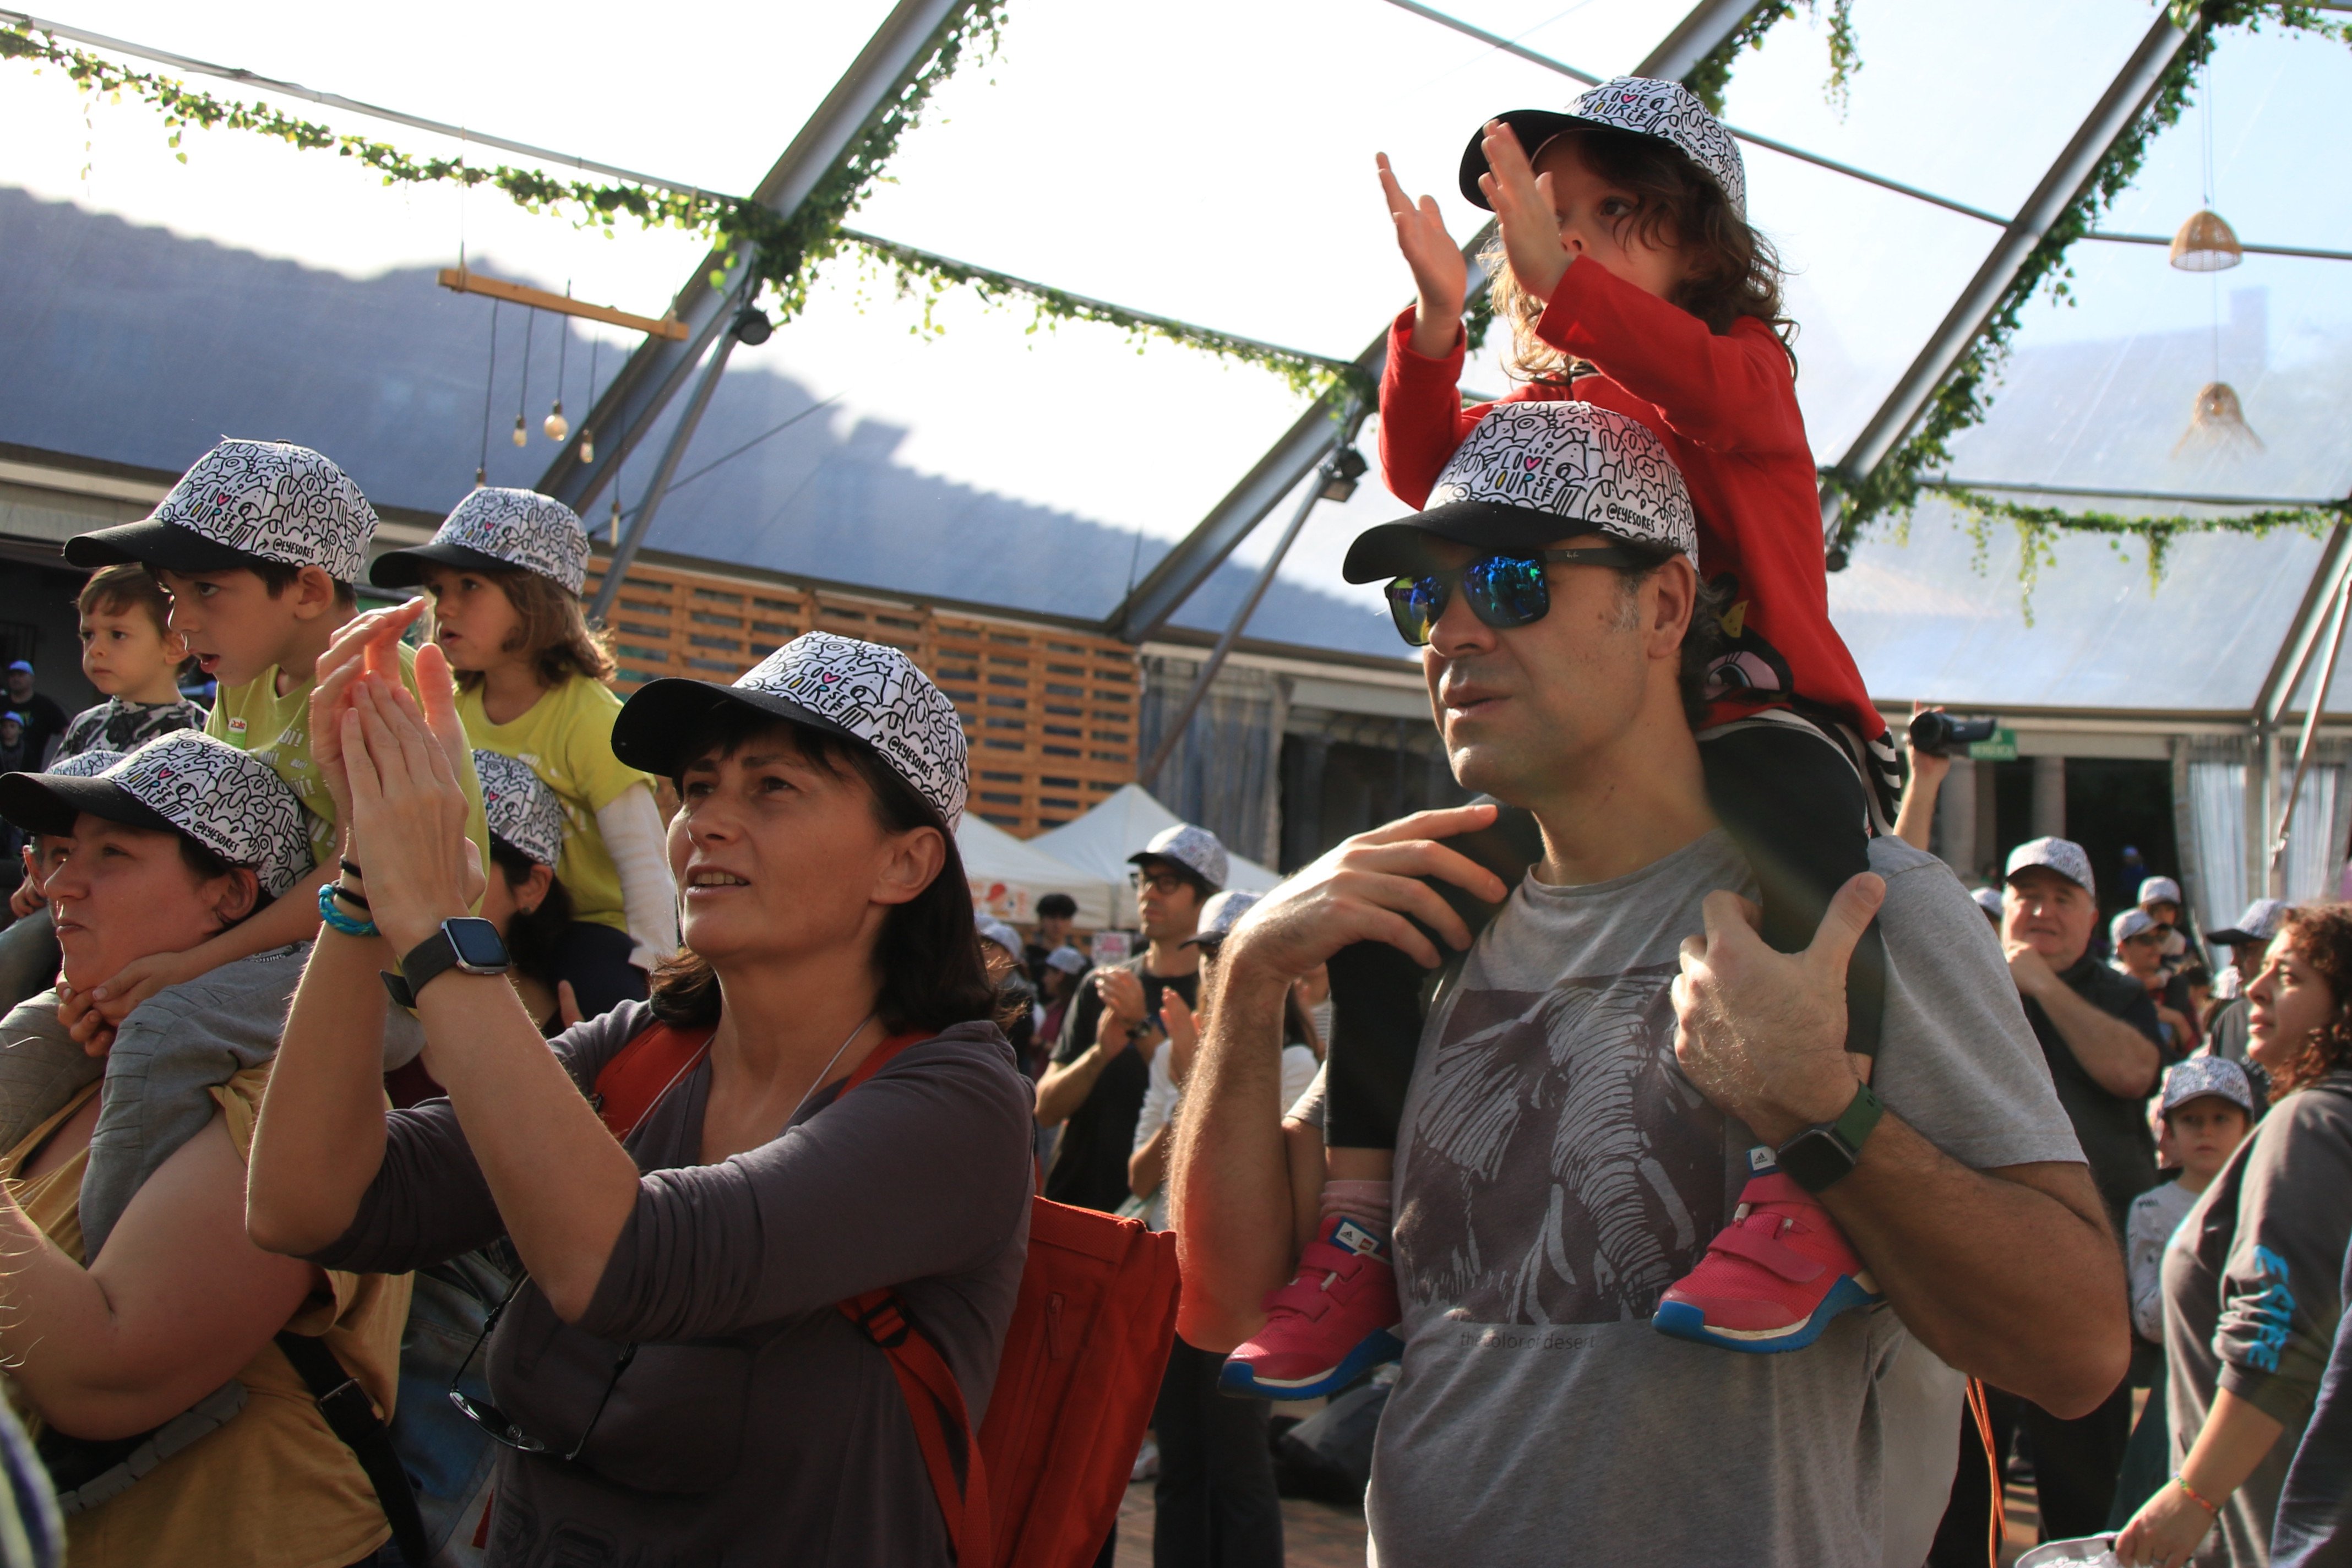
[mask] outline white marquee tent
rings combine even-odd
[[[1020,925],[1034,923],[1036,901],[1051,891],[1067,893],[1077,904],[1076,925],[1085,931],[1108,930],[1127,909],[1125,877],[1108,879],[1081,868],[969,813],[957,829],[957,842],[976,908]]]
[[[1130,870],[1127,858],[1143,849],[1155,834],[1183,820],[1141,786],[1129,784],[1077,819],[1034,837],[1024,847],[1044,851],[1095,878],[1116,882],[1123,894]],[[1237,855],[1231,857],[1228,888],[1263,893],[1282,880],[1277,872]]]

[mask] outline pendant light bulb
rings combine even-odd
[[[620,542],[622,521],[622,510],[616,494],[611,504],[609,525],[609,534],[612,546],[617,550]]]
[[[2169,265],[2174,268],[2193,272],[2212,272],[2238,267],[2242,260],[2242,246],[2228,223],[2210,209],[2201,209],[2182,223],[2170,246]]]
[[[524,416],[519,413],[511,434],[512,444],[519,448],[525,447],[528,439]]]
[[[578,447],[580,460],[583,463],[593,463],[595,459],[594,440],[593,430],[583,427]]]
[[[569,424],[563,414],[562,403],[559,397],[554,402],[551,412],[542,422],[542,429],[549,438],[559,443],[565,439],[569,432]]]

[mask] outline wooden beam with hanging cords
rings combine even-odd
[[[597,321],[673,341],[684,341],[689,333],[687,326],[673,316],[652,319],[590,303],[527,285],[488,277],[464,268],[441,268],[438,275],[439,285],[456,291],[478,294],[529,307]]]

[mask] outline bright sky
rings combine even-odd
[[[1171,10],[1079,0],[1011,0],[1002,58],[951,82],[855,223],[896,238],[1138,307],[1343,357],[1357,353],[1410,294],[1370,171],[1382,149],[1466,237],[1479,217],[1451,187],[1470,130],[1496,109],[1565,102],[1578,84],[1373,0],[1197,0]],[[61,0],[60,21],[624,165],[737,192],[751,188],[887,7],[872,0],[780,7],[717,0],[679,32],[616,0],[404,5],[392,15],[285,0]],[[838,268],[806,316],[735,363],[786,373],[842,401],[831,417],[908,426],[901,462],[1165,539],[1181,535],[1296,415],[1288,389],[1265,374],[1083,327],[1029,337],[1024,316],[948,302],[938,339],[909,335],[913,310]],[[351,163],[228,132],[187,132],[177,164],[156,114],[135,104],[83,106],[61,77],[0,65],[0,184],[353,277],[457,258],[653,315],[701,257],[691,238],[623,226],[610,238],[449,187],[386,190]],[[2000,212],[2016,205],[2149,23],[2147,0],[1974,0],[1967,9],[1861,0],[1853,13],[1864,60],[1843,117],[1823,101],[1826,47],[1800,14],[1736,70],[1728,120]],[[1808,416],[1819,456],[1834,458],[1977,265],[1994,233],[1986,226],[1749,147],[1752,214],[1790,262]],[[2339,145],[2352,53],[2317,41],[2265,35],[2226,41],[2213,79],[2216,202],[2246,239],[2352,247],[2352,185],[2284,150]],[[1457,14],[1601,76],[1628,68],[1686,7],[1685,0],[1456,0]],[[2159,249],[2111,247],[2084,270],[2081,308],[2036,310],[2032,336],[2102,336],[2203,322],[2212,285],[2167,269]],[[2203,121],[2163,140],[2115,226],[2168,234],[2198,202]],[[2272,286],[2274,335],[2342,324],[2342,268],[2310,263]],[[1288,571],[1328,589],[1347,534],[1402,508],[1370,482],[1353,506],[1318,515]],[[427,155],[456,142],[290,101],[283,107]]]

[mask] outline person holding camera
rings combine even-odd
[[[1968,745],[1991,738],[1997,721],[1991,719],[1953,720],[1940,708],[1914,704],[1914,714],[1907,730],[1909,774],[1898,808],[1895,834],[1918,849],[1928,851],[1938,795],[1957,757],[1966,758]]]
[[[1053,1062],[1036,1086],[1036,1120],[1042,1127],[1063,1127],[1044,1193],[1052,1201],[1104,1212],[1116,1212],[1130,1195],[1128,1166],[1153,1054],[1167,1039],[1160,1016],[1162,994],[1172,989],[1190,1006],[1198,1003],[1199,949],[1184,944],[1198,930],[1202,906],[1226,881],[1230,858],[1216,835],[1194,825],[1178,824],[1161,831],[1129,861],[1138,868],[1137,917],[1149,946],[1138,958],[1096,970],[1067,1010]]]

